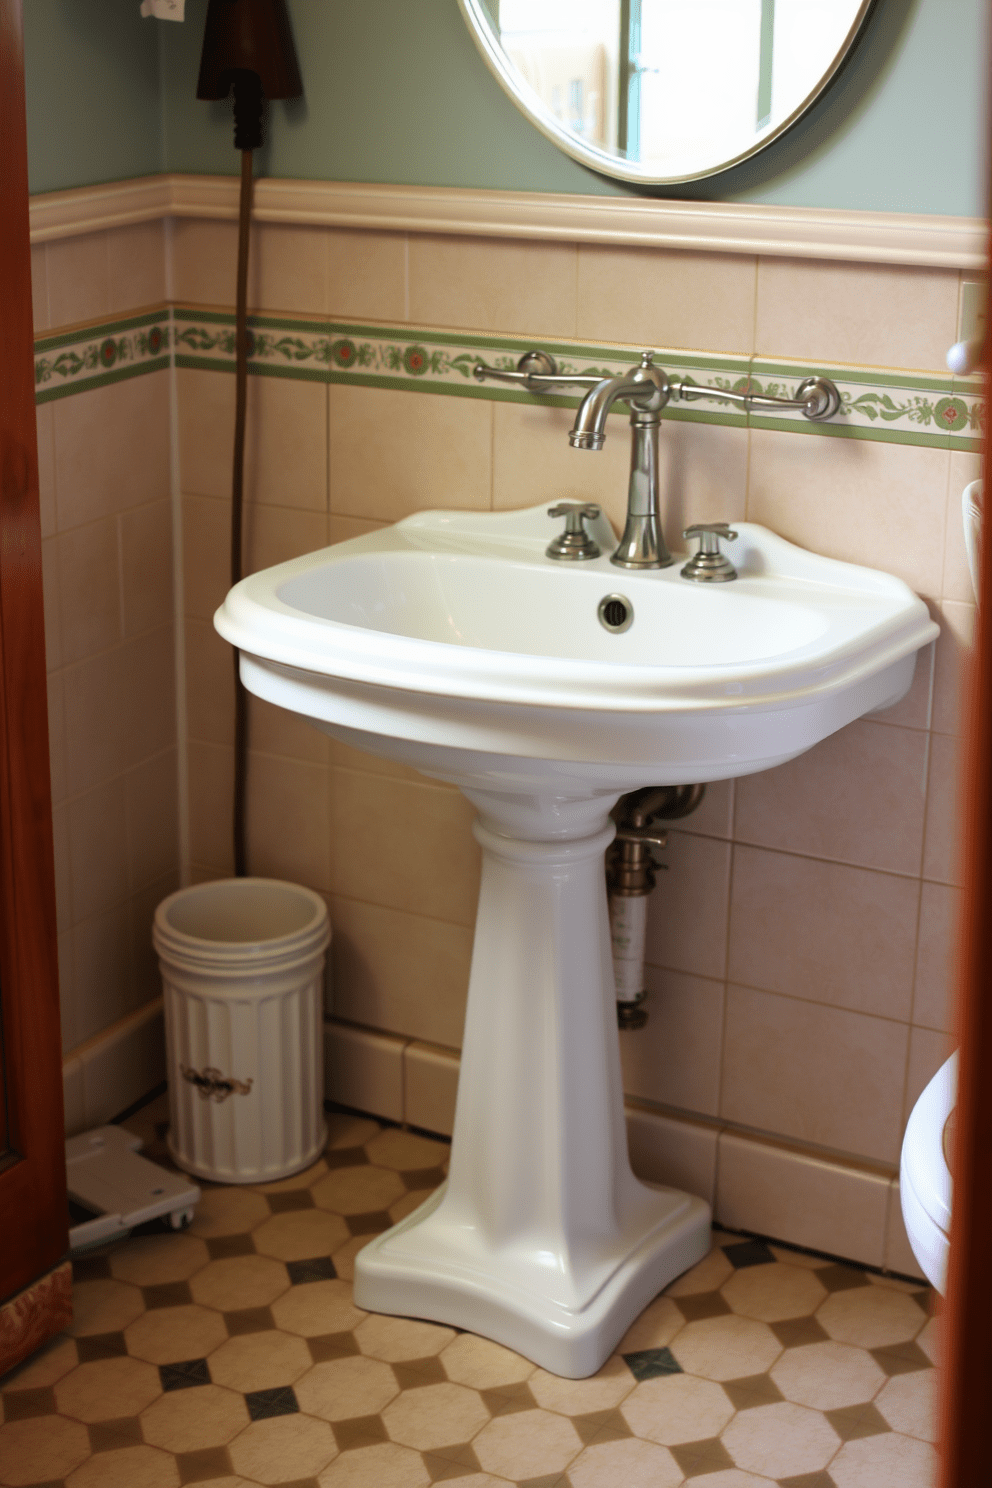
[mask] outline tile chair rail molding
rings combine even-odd
[[[808,363],[654,348],[654,354],[682,393],[678,406],[667,405],[661,417],[666,421],[715,424],[817,436],[913,445],[980,453],[985,414],[980,378]],[[283,316],[250,315],[250,374],[552,407],[576,408],[580,392],[533,393],[517,385],[481,385],[473,373],[477,364],[490,363],[497,372],[512,372],[534,342],[510,336],[468,335],[426,327],[368,325],[350,321]],[[234,314],[176,305],[153,308],[140,314],[38,336],[35,342],[36,403],[42,403],[168,367],[234,372]],[[627,375],[642,359],[642,348],[541,341],[562,375],[586,382]],[[827,423],[806,417],[800,387],[811,377],[829,379],[836,387],[840,408]]]

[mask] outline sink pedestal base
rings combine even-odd
[[[708,1252],[711,1213],[701,1199],[639,1182],[630,1170],[625,1128],[603,858],[614,831],[607,814],[614,798],[532,797],[483,788],[449,774],[482,811],[473,830],[485,850],[449,1179],[422,1207],[360,1251],[355,1261],[355,1301],[363,1309],[429,1319],[471,1330],[505,1344],[556,1374],[576,1378],[594,1373],[656,1292]]]

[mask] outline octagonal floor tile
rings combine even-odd
[[[126,1244],[115,1249],[108,1259],[113,1278],[140,1286],[160,1285],[187,1280],[208,1263],[210,1256],[204,1241],[189,1234],[162,1232],[133,1238]]]
[[[863,1403],[871,1400],[885,1381],[885,1374],[866,1351],[833,1341],[825,1341],[788,1349],[770,1370],[771,1377],[786,1399],[794,1403],[825,1411]]]
[[[124,1356],[96,1360],[79,1365],[55,1385],[54,1392],[58,1409],[62,1414],[89,1423],[137,1415],[163,1392],[158,1370],[147,1362]]]
[[[884,1419],[895,1431],[932,1443],[937,1441],[937,1376],[933,1370],[923,1370],[896,1376],[887,1381],[875,1400],[875,1405]]]
[[[630,1439],[589,1446],[569,1465],[568,1479],[573,1488],[674,1488],[683,1482],[683,1473],[670,1452],[664,1447],[643,1440]]]
[[[269,1305],[290,1286],[285,1267],[281,1262],[273,1258],[253,1254],[226,1258],[212,1261],[192,1278],[189,1284],[194,1302],[223,1311],[232,1311]]]
[[[248,1188],[233,1187],[204,1190],[194,1212],[194,1218],[187,1234],[204,1238],[213,1238],[245,1233],[268,1217],[271,1211],[267,1202],[260,1194]]]
[[[66,1488],[139,1488],[178,1488],[180,1478],[175,1459],[172,1455],[147,1445],[141,1445],[98,1453],[90,1458],[66,1478]]]
[[[480,1390],[524,1382],[535,1372],[535,1365],[504,1346],[470,1333],[458,1335],[444,1349],[439,1358],[450,1380]]]
[[[628,1396],[635,1387],[635,1381],[628,1367],[620,1356],[612,1356],[594,1376],[584,1379],[565,1379],[537,1368],[528,1378],[528,1384],[539,1406],[569,1416],[612,1409]]]
[[[425,1488],[432,1480],[420,1453],[391,1442],[350,1451],[337,1458],[319,1478],[320,1488]]]
[[[79,1337],[123,1330],[144,1311],[144,1303],[140,1290],[134,1285],[109,1278],[74,1283],[73,1292],[73,1322],[71,1331],[74,1336]]]
[[[717,1246],[712,1249],[706,1257],[672,1283],[665,1291],[666,1296],[675,1297],[715,1291],[734,1274],[734,1268],[726,1256],[723,1249]]]
[[[668,1346],[685,1325],[685,1319],[673,1300],[663,1295],[650,1304],[632,1325],[617,1347],[617,1353],[621,1355],[645,1349]]]
[[[470,1441],[490,1419],[490,1414],[477,1391],[449,1382],[444,1382],[406,1390],[382,1411],[382,1420],[391,1439],[416,1450],[429,1451]]]
[[[824,1416],[818,1412],[786,1401],[739,1412],[723,1433],[722,1443],[737,1466],[774,1479],[812,1473],[824,1468],[839,1446],[839,1438]]]
[[[296,1381],[295,1391],[301,1410],[331,1422],[380,1413],[399,1393],[399,1387],[394,1373],[389,1364],[361,1355],[320,1362]]]
[[[223,1319],[217,1311],[192,1304],[161,1308],[144,1313],[123,1331],[128,1351],[133,1356],[157,1365],[204,1357],[225,1341],[227,1332]]]
[[[378,1122],[373,1119],[341,1112],[333,1112],[326,1115],[328,1135],[328,1150],[355,1148],[362,1146],[373,1138],[381,1129]]]
[[[403,1171],[415,1171],[438,1167],[446,1161],[450,1154],[450,1147],[446,1144],[390,1127],[365,1144],[365,1150],[371,1162],[382,1167]]]
[[[4,1392],[50,1387],[78,1364],[77,1346],[73,1339],[59,1336],[40,1349],[21,1366],[4,1380],[3,1386]]]
[[[337,1215],[318,1208],[279,1213],[262,1222],[252,1233],[256,1252],[285,1261],[303,1260],[318,1256],[329,1255],[348,1240],[349,1232],[344,1220]]]
[[[865,1286],[832,1293],[816,1312],[817,1321],[834,1340],[869,1349],[911,1341],[922,1331],[927,1319],[913,1296],[890,1288]]]
[[[766,1324],[731,1313],[686,1324],[669,1345],[682,1370],[718,1381],[749,1377],[767,1371],[781,1352],[781,1344]]]
[[[330,1425],[312,1417],[296,1413],[252,1422],[228,1447],[234,1470],[250,1480],[267,1486],[317,1476],[337,1455],[338,1450]]]
[[[90,1455],[89,1435],[84,1424],[57,1416],[38,1416],[5,1424],[0,1430],[0,1482],[13,1488],[65,1478]]]
[[[735,1313],[767,1323],[812,1315],[828,1294],[814,1271],[777,1262],[770,1264],[746,1267],[736,1271],[721,1287],[721,1294]]]
[[[570,1421],[553,1413],[540,1410],[528,1410],[502,1416],[490,1421],[473,1441],[473,1448],[483,1469],[496,1475],[516,1481],[562,1472],[581,1449],[582,1443]]]
[[[216,1384],[210,1384],[165,1393],[141,1414],[142,1432],[146,1443],[174,1453],[185,1453],[228,1444],[249,1422],[249,1414],[243,1396]]]
[[[329,1333],[345,1332],[356,1328],[369,1315],[353,1305],[351,1285],[340,1279],[302,1283],[291,1288],[272,1304],[272,1315],[278,1327],[303,1337],[314,1337]]]
[[[636,1436],[667,1446],[705,1440],[719,1435],[733,1415],[733,1408],[726,1393],[718,1383],[686,1374],[674,1374],[641,1382],[620,1407],[621,1413]]]
[[[320,1158],[308,1168],[282,1179],[255,1185],[256,1191],[263,1194],[275,1194],[296,1191],[303,1188],[309,1188],[328,1171],[328,1165],[324,1158]]]
[[[398,1173],[387,1168],[363,1165],[334,1169],[310,1189],[314,1202],[319,1208],[343,1216],[383,1212],[407,1191]]]
[[[837,1488],[934,1488],[937,1481],[938,1459],[934,1447],[928,1443],[893,1433],[847,1442],[830,1464],[830,1475]]]
[[[456,1336],[453,1329],[400,1317],[393,1317],[383,1314],[369,1314],[353,1333],[362,1353],[387,1362],[399,1362],[437,1355]]]
[[[228,1339],[210,1356],[209,1367],[212,1381],[235,1391],[246,1393],[291,1384],[311,1367],[312,1361],[305,1341],[300,1337],[274,1329],[241,1335]]]

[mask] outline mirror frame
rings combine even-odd
[[[835,79],[861,35],[878,0],[863,0],[843,42],[817,84],[785,119],[757,134],[751,147],[716,163],[712,167],[687,174],[658,176],[640,165],[611,155],[604,149],[589,145],[565,128],[548,107],[518,73],[495,34],[483,0],[457,0],[469,31],[488,68],[517,107],[541,132],[567,155],[600,174],[618,180],[642,186],[675,185],[704,179],[724,172],[756,155],[794,126],[812,107]]]

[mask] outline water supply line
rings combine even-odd
[[[247,323],[247,287],[253,175],[253,152],[263,144],[263,109],[265,99],[295,98],[302,94],[302,84],[285,0],[209,0],[196,96],[205,100],[225,99],[233,90],[234,145],[241,153],[235,335],[236,390],[232,482],[230,581],[232,588],[244,575],[244,459],[248,363],[251,339]],[[233,839],[234,872],[237,877],[247,876],[246,805],[248,749],[248,695],[240,677],[240,652],[233,649],[235,711],[234,732]]]
[[[680,819],[695,811],[705,795],[705,785],[688,785],[645,788],[621,797],[611,814],[617,826],[616,836],[605,857],[618,1021],[620,1029],[636,1030],[647,1023],[645,976],[645,958],[648,898],[656,885],[656,872],[668,865],[656,863],[651,848],[665,849],[668,833],[654,824]]]

